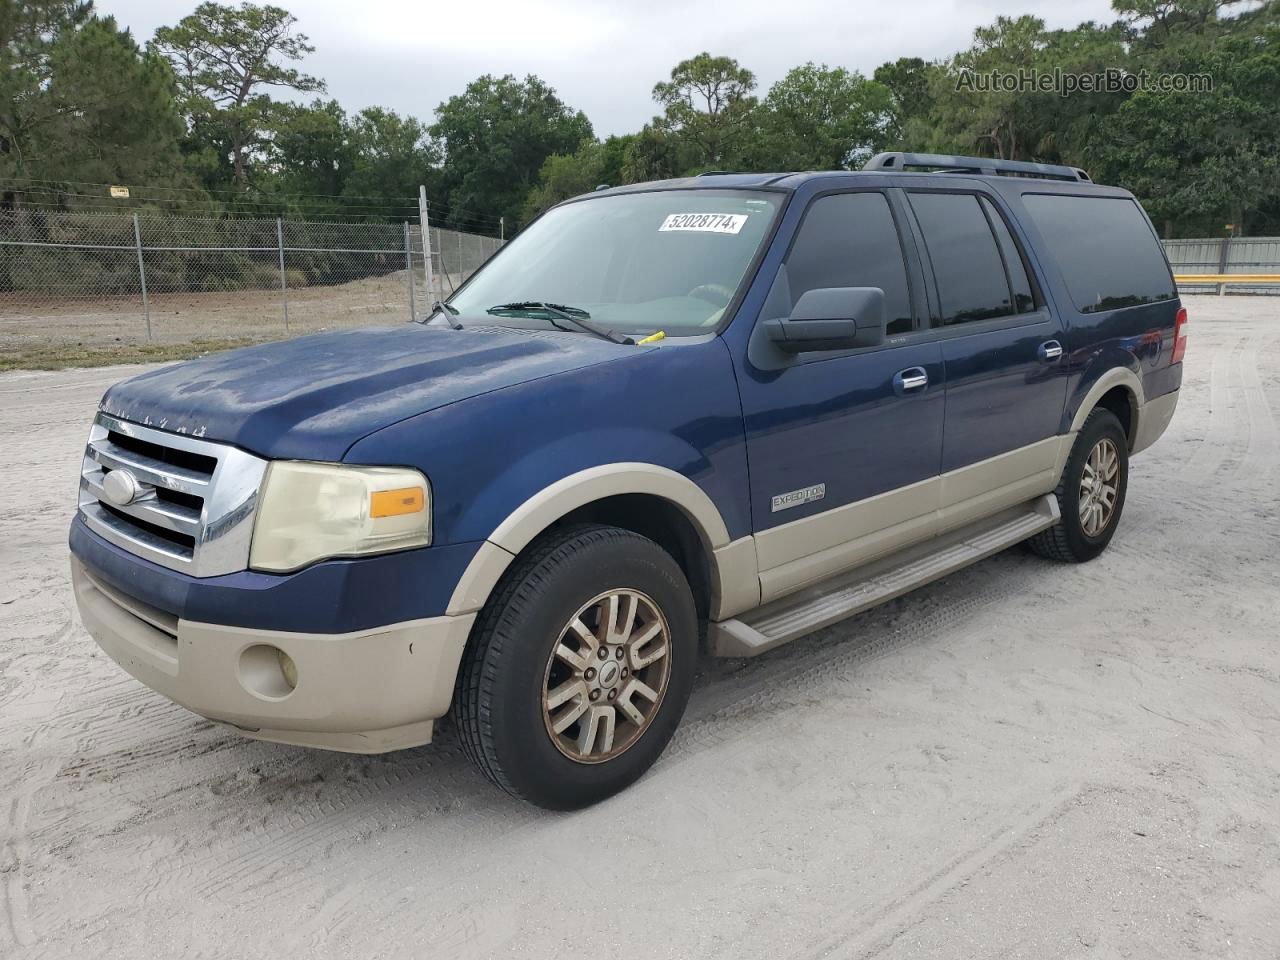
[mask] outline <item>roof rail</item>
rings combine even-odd
[[[873,157],[864,164],[863,170],[909,172],[907,168],[924,168],[949,172],[1023,176],[1038,178],[1092,182],[1088,174],[1082,169],[1063,165],[962,156],[897,152],[884,152]]]

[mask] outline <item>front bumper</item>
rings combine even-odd
[[[88,568],[95,578],[148,605],[185,620],[273,631],[312,633],[350,633],[381,627],[385,624],[426,619],[445,613],[456,585],[480,546],[479,542],[442,545],[359,558],[325,560],[290,574],[270,574],[249,570],[201,579],[157,565],[97,536],[78,514],[70,523],[69,544],[71,552]]]
[[[430,617],[339,634],[278,631],[189,621],[127,596],[94,575],[74,554],[70,562],[73,588],[84,626],[106,653],[136,679],[184,707],[260,739],[358,753],[380,753],[430,742],[433,723],[449,709],[458,667],[475,614]],[[296,686],[290,688],[274,651],[281,650],[296,664]]]

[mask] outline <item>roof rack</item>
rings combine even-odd
[[[974,173],[986,175],[1005,175],[1087,182],[1092,182],[1087,172],[1082,169],[1063,165],[962,156],[897,152],[884,152],[873,157],[864,164],[863,171],[890,171],[909,172],[908,168],[919,168],[958,173]]]

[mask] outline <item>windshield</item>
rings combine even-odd
[[[782,194],[733,190],[682,190],[605,196],[568,204],[551,210],[512,241],[448,302],[462,317],[502,324],[544,324],[550,314],[522,306],[541,303],[584,314],[594,326],[627,334],[650,334],[660,330],[670,337],[714,332],[768,231],[782,202]]]

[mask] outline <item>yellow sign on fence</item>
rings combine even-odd
[[[126,199],[130,197],[130,192],[128,186],[116,185],[111,185],[109,188],[110,197],[115,198]]]

